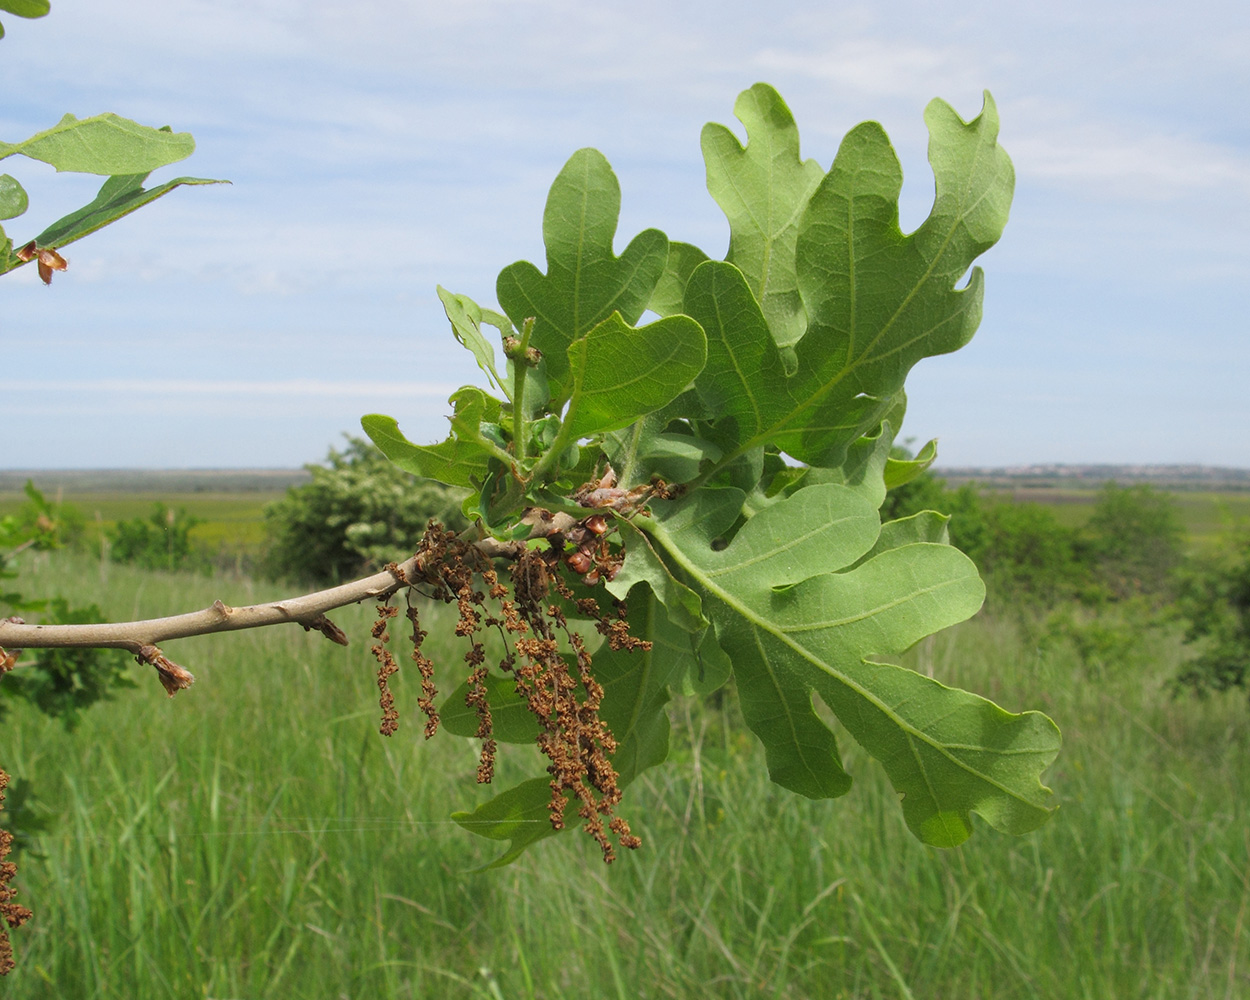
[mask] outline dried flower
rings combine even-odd
[[[4,860],[10,853],[13,837],[7,830],[0,829],[0,976],[5,975],[15,967],[11,942],[8,931],[17,928],[32,916],[32,912],[27,908],[12,901],[19,893],[9,885],[17,870],[15,863]],[[8,784],[9,776],[0,769],[0,811],[3,811],[4,791]]]

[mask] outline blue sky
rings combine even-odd
[[[844,132],[865,118],[884,123],[904,166],[903,229],[918,225],[933,196],[922,110],[937,95],[969,118],[979,112],[983,88],[994,93],[1018,182],[1005,238],[981,260],[987,274],[984,323],[969,347],[914,369],[905,437],[939,439],[940,465],[999,465],[1032,462],[1193,462],[1250,467],[1250,244],[1250,8],[1238,3],[919,3],[803,3],[689,2],[598,4],[565,0],[360,1],[348,4],[306,0],[53,0],[53,14],[37,22],[7,17],[0,47],[0,140],[19,141],[70,111],[80,116],[107,111],[196,135],[196,155],[155,175],[231,178],[232,186],[184,189],[66,250],[71,268],[45,289],[29,267],[0,281],[2,467],[287,467],[318,460],[367,412],[391,413],[414,441],[445,437],[446,395],[481,375],[451,336],[433,289],[438,283],[492,305],[495,274],[517,258],[543,263],[540,223],[547,187],[571,152],[594,145],[614,164],[624,192],[619,244],[649,225],[723,255],[728,227],[706,192],[697,136],[704,121],[731,123],[735,94],[760,79],[777,86],[798,118],[804,153],[828,165]],[[99,182],[14,157],[0,166],[28,187],[33,208],[7,230],[21,241],[92,196]]]

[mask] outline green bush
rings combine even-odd
[[[132,685],[125,673],[125,655],[115,650],[88,648],[32,650],[20,655],[21,669],[8,673],[0,666],[0,721],[4,720],[7,699],[18,698],[31,702],[45,714],[60,718],[67,728],[74,728],[82,710],[98,701],[108,699],[117,688]],[[59,548],[72,533],[64,530],[72,521],[61,504],[52,504],[28,481],[25,487],[27,500],[15,514],[0,519],[0,580],[16,579],[21,553],[29,550],[44,551]],[[6,587],[0,594],[0,617],[14,615],[45,624],[79,624],[105,621],[100,610],[95,604],[75,609],[59,596],[48,599],[30,599]],[[0,656],[7,665],[11,662],[1,649]]]
[[[987,539],[982,565],[990,590],[1011,600],[1030,599],[1049,604],[1081,594],[1090,581],[1088,567],[1081,559],[1076,531],[1060,524],[1051,510],[1036,503],[999,502],[988,506],[985,512]]]
[[[350,437],[345,451],[330,450],[325,465],[306,465],[313,481],[288,490],[285,498],[267,507],[265,515],[271,540],[264,564],[271,575],[321,583],[338,583],[412,554],[431,517],[457,531],[468,525],[460,510],[461,492],[402,472],[367,441]]]
[[[28,701],[45,714],[60,719],[67,729],[74,730],[83,710],[99,701],[110,700],[117,689],[136,686],[127,673],[126,654],[117,650],[89,648],[54,648],[28,651],[23,655],[32,661],[4,679],[0,693]],[[54,625],[95,623],[107,621],[96,604],[73,609],[61,596],[46,601],[47,609],[41,617],[44,624]],[[3,718],[4,702],[0,697],[0,718]]]
[[[950,515],[950,540],[983,569],[990,594],[1013,602],[1032,601],[1051,604],[1070,597],[1092,605],[1144,595],[1165,601],[1174,594],[1176,575],[1184,560],[1184,529],[1172,497],[1144,485],[1122,487],[1110,482],[1104,487],[1089,522],[1080,532],[1062,525],[1047,507],[1034,503],[983,500],[975,484],[966,484],[951,492],[943,480],[927,473],[890,492],[882,509],[883,520],[903,517],[928,509]]]
[[[1170,496],[1143,484],[1130,487],[1109,483],[1103,487],[1094,512],[1084,529],[1080,543],[1083,557],[1099,582],[1108,589],[1113,597],[1121,599],[1142,593],[1168,599],[1174,592],[1175,575],[1184,558],[1184,529],[1175,503]]]
[[[1084,607],[1074,602],[1066,602],[1047,615],[1041,625],[1038,646],[1043,648],[1066,641],[1079,661],[1087,678],[1100,681],[1139,668],[1146,657],[1146,646],[1160,620],[1137,598],[1093,608]]]
[[[1186,641],[1199,649],[1198,655],[1178,674],[1177,683],[1199,693],[1249,687],[1250,659],[1250,531],[1243,530],[1215,554],[1193,564],[1180,581],[1178,607],[1187,622]]]
[[[190,531],[203,521],[188,513],[184,507],[174,510],[158,501],[147,518],[137,517],[129,521],[121,522],[109,533],[110,557],[115,562],[137,565],[146,569],[170,571],[187,568],[206,568],[207,561],[191,542]]]

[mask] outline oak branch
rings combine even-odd
[[[134,654],[139,661],[153,665],[170,696],[194,682],[193,674],[164,656],[157,644],[166,640],[290,623],[318,631],[336,643],[347,645],[347,636],[325,616],[329,610],[387,597],[404,588],[429,579],[422,552],[399,564],[390,564],[383,571],[349,583],[305,595],[243,607],[231,607],[218,600],[203,610],[164,618],[115,623],[45,625],[29,624],[15,618],[0,622],[0,662],[12,667],[16,653],[23,649],[85,647],[122,649]],[[577,537],[580,521],[571,515],[532,509],[523,519],[532,526],[530,538]],[[493,558],[517,558],[525,542],[502,543],[488,537],[474,543],[486,555]]]

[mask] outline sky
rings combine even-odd
[[[904,439],[939,439],[939,467],[1067,463],[1199,463],[1250,468],[1250,99],[1250,7],[1242,3],[1003,2],[781,3],[546,0],[361,0],[348,4],[308,0],[53,0],[52,14],[34,22],[0,14],[0,140],[18,142],[72,112],[81,117],[106,111],[195,134],[196,154],[152,176],[228,178],[232,185],[185,188],[66,249],[71,267],[44,288],[31,266],[0,278],[0,469],[290,467],[321,460],[368,412],[390,413],[418,443],[446,437],[447,396],[462,384],[483,384],[472,357],[455,343],[434,290],[438,283],[493,307],[496,273],[519,258],[545,266],[540,221],[548,187],[570,153],[588,145],[602,150],[619,176],[623,201],[617,248],[649,226],[723,257],[729,228],[706,190],[698,133],[707,120],[732,125],[735,95],[761,79],[781,91],[798,120],[804,155],[829,166],[843,133],[867,118],[883,123],[903,163],[902,226],[909,232],[926,216],[933,194],[922,109],[938,95],[969,120],[992,91],[1017,177],[1011,217],[1001,242],[978,261],[987,273],[983,322],[970,346],[912,369]],[[13,156],[0,166],[28,188],[32,209],[5,228],[18,244],[92,197],[100,181]]]

